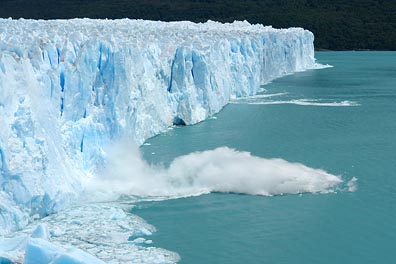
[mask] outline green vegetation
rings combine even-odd
[[[259,23],[280,28],[296,26],[311,30],[316,35],[315,46],[320,49],[341,50],[359,49],[396,50],[396,0],[390,0],[240,0],[130,0],[0,0],[0,17],[47,19],[84,17],[95,18],[136,18],[167,21],[186,20],[201,22],[212,20],[224,22],[231,22],[235,20],[247,20],[251,23]]]

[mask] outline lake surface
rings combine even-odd
[[[261,196],[215,193],[194,197],[154,202],[139,203],[132,211],[156,227],[158,231],[151,237],[155,246],[178,252],[183,263],[392,263],[396,257],[395,245],[396,237],[396,52],[318,52],[316,57],[320,63],[333,65],[333,68],[308,71],[284,77],[266,85],[264,95],[273,95],[236,101],[228,105],[213,119],[191,126],[177,128],[149,140],[142,148],[145,159],[154,164],[161,163],[167,165],[176,157],[196,151],[210,150],[221,146],[225,146],[266,158],[281,158],[291,162],[297,162],[338,175],[346,182],[354,177],[358,178],[356,191],[351,192],[341,187],[336,193],[289,195],[267,197]]]

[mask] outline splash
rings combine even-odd
[[[350,192],[355,192],[357,189],[357,183],[358,179],[355,177],[352,178],[352,179],[348,181],[347,185],[349,193]]]
[[[323,193],[334,192],[342,181],[340,177],[330,174],[323,170],[311,168],[299,163],[293,163],[280,159],[267,159],[251,155],[249,152],[244,152],[226,147],[200,152],[194,152],[177,158],[167,167],[149,165],[141,156],[138,150],[133,144],[117,143],[110,149],[107,163],[97,178],[92,181],[88,189],[90,193],[113,195],[131,195],[143,197],[157,197],[172,198],[198,195],[211,192],[234,193],[269,196],[287,194],[312,193]]]

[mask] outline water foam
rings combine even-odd
[[[313,67],[313,69],[320,69],[333,68],[334,66],[327,64],[325,64],[315,63]]]
[[[286,95],[289,93],[287,92],[280,92],[282,93],[266,94],[259,94],[247,97],[248,98],[242,98],[236,99],[240,101],[247,100],[256,99],[267,98],[281,96]]]
[[[311,168],[299,163],[293,163],[280,159],[267,159],[251,155],[249,152],[238,151],[227,147],[222,147],[212,150],[191,153],[177,158],[167,167],[150,165],[142,159],[138,149],[131,144],[120,143],[113,146],[109,152],[108,162],[98,178],[93,180],[88,189],[89,196],[97,198],[101,196],[111,200],[111,195],[132,195],[146,197],[162,197],[170,198],[190,196],[213,192],[234,193],[269,196],[287,194],[312,193],[326,193],[335,191],[342,179],[323,170]]]
[[[286,104],[290,104],[304,106],[311,106],[332,107],[347,107],[360,106],[360,104],[354,101],[345,100],[343,101],[332,101],[321,99],[303,99],[281,100],[256,100],[258,97],[254,98],[250,98],[243,100],[234,101],[231,103],[238,104],[261,105],[271,105]],[[260,98],[264,98],[266,97],[262,97]]]

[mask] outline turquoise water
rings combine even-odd
[[[344,190],[329,194],[310,194],[277,196],[271,197],[216,193],[195,197],[157,202],[141,203],[132,211],[155,226],[158,230],[152,237],[155,246],[178,252],[181,257],[180,263],[394,263],[396,256],[395,244],[396,236],[396,52],[330,52],[315,54],[319,62],[331,65],[335,68],[303,72],[281,78],[266,86],[266,94],[283,93],[277,96],[229,104],[216,117],[193,126],[177,128],[149,140],[150,145],[142,147],[145,159],[153,163],[169,164],[175,157],[195,151],[213,149],[220,146],[227,146],[267,158],[280,158],[293,162],[299,162],[311,167],[323,169],[348,181],[353,177],[358,177],[357,191],[351,192]]]

